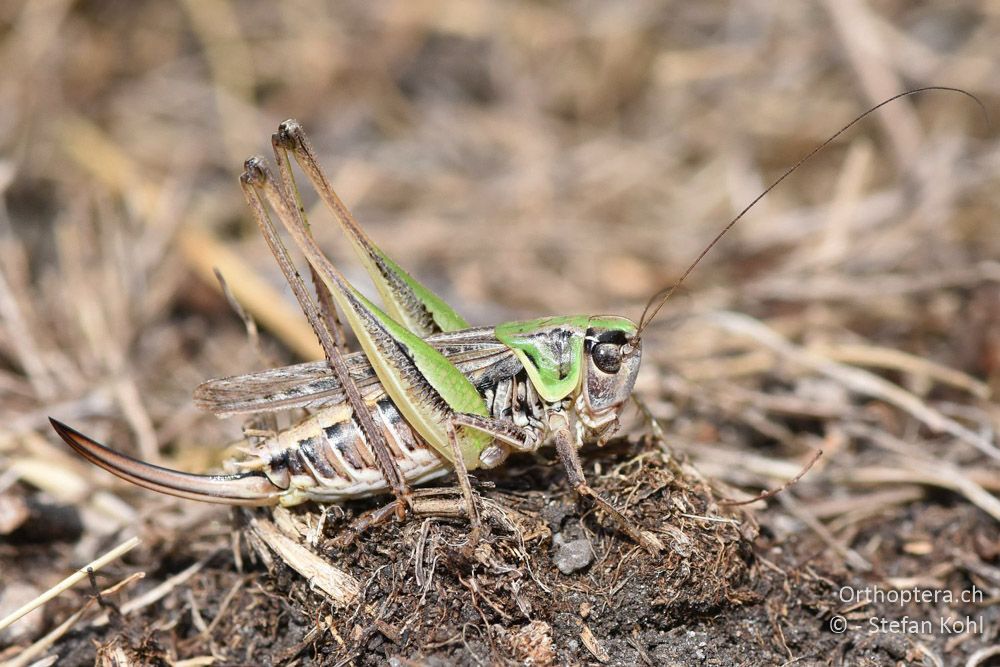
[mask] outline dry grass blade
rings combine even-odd
[[[96,571],[130,551],[141,543],[138,537],[133,537],[104,554],[46,591],[36,599],[24,605],[7,616],[0,620],[0,630],[5,628],[26,614],[46,603],[89,576],[91,572]]]
[[[95,600],[91,599],[86,602],[84,606],[39,640],[25,650],[17,657],[0,664],[0,667],[23,667],[30,664],[39,655],[43,653],[71,629],[92,605]]]
[[[839,539],[803,505],[790,494],[777,495],[780,502],[790,513],[808,526],[828,547],[845,560],[850,567],[861,572],[870,572],[873,568],[872,564],[854,549],[846,545],[843,540]]]
[[[96,596],[87,599],[83,606],[51,631],[23,651],[13,659],[0,663],[0,667],[25,667],[52,646],[72,628],[97,600]],[[101,597],[110,595],[133,582],[143,577],[145,573],[140,572],[132,574],[124,580],[100,592]],[[59,656],[52,656],[51,662],[43,662],[47,664],[52,664],[58,660]],[[32,665],[44,664],[39,662]]]
[[[225,278],[227,285],[236,299],[253,317],[303,359],[321,359],[324,355],[316,337],[299,311],[287,303],[283,295],[268,282],[238,254],[206,232],[194,227],[188,227],[181,231],[178,240],[179,247],[185,259],[206,284],[218,285],[214,272],[219,271]]]
[[[907,353],[899,350],[854,344],[826,344],[807,346],[808,351],[839,363],[883,368],[903,371],[919,378],[926,378],[950,385],[968,392],[977,398],[985,400],[990,398],[991,392],[989,385],[959,371]]]
[[[760,321],[742,314],[730,312],[718,312],[706,316],[705,320],[735,333],[746,335],[794,362],[835,379],[850,389],[860,394],[881,399],[905,411],[936,433],[947,433],[972,446],[993,459],[1000,460],[1000,448],[981,435],[972,431],[934,409],[916,396],[900,387],[868,372],[838,363],[793,344],[777,332]]]
[[[914,483],[947,489],[960,494],[1000,523],[1000,499],[988,492],[965,472],[943,462],[928,462],[905,458],[899,458],[894,467],[872,466],[862,467],[845,475],[842,481],[849,484],[882,486],[887,484]]]
[[[170,577],[157,586],[121,605],[120,610],[121,614],[125,616],[142,609],[160,600],[176,588],[182,585],[201,570],[205,564],[205,560],[194,563],[184,570]],[[99,627],[106,625],[110,622],[109,614],[103,614],[94,619],[91,623],[92,626]]]
[[[604,663],[610,661],[611,657],[605,648],[601,644],[594,635],[588,624],[584,623],[580,635],[580,639],[590,652],[599,662]]]
[[[1000,655],[1000,645],[995,645],[983,648],[976,651],[969,657],[965,664],[965,667],[979,667],[987,663],[992,658]]]
[[[254,518],[251,522],[251,528],[258,538],[280,557],[282,561],[327,595],[333,604],[340,608],[346,607],[356,600],[362,589],[360,582],[349,574],[339,569],[303,544],[300,540],[285,533],[272,521],[261,518]]]

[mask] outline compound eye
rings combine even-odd
[[[618,372],[621,367],[622,359],[620,346],[613,343],[601,343],[596,345],[592,348],[591,355],[594,362],[598,369],[607,374],[614,374]]]

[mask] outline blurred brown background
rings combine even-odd
[[[699,267],[648,340],[640,389],[681,449],[714,477],[755,490],[788,479],[821,443],[829,453],[797,490],[807,504],[895,485],[886,513],[936,499],[941,488],[979,525],[995,528],[998,412],[990,397],[1000,378],[1000,237],[996,220],[1000,204],[1000,5],[988,0],[942,1],[503,3],[477,2],[80,2],[45,0],[0,3],[0,490],[82,508],[81,538],[47,547],[75,566],[105,549],[119,530],[143,520],[163,529],[178,503],[135,491],[72,457],[47,428],[48,414],[68,421],[126,451],[193,469],[211,468],[240,427],[194,411],[189,392],[205,378],[260,369],[262,362],[209,275],[219,265],[235,287],[256,278],[283,292],[279,276],[244,207],[237,182],[244,157],[269,151],[269,134],[288,116],[304,123],[342,198],[385,250],[479,324],[550,314],[607,312],[637,317],[648,296],[677,277],[725,222],[801,156],[869,106],[906,89],[935,84],[964,88],[982,99],[993,120],[960,94],[929,92],[897,101],[852,130],[761,202]],[[282,304],[258,289],[253,314],[279,313],[264,346],[275,363],[302,359],[311,341],[289,298]],[[338,230],[315,213],[320,245],[360,283],[363,279]],[[0,557],[36,589],[61,576],[57,568],[32,570],[24,552],[4,550]],[[934,479],[930,468],[889,480],[904,459],[952,465],[957,478]],[[841,546],[869,561],[850,522],[830,528]],[[843,486],[867,466],[874,484],[859,492]],[[833,523],[863,503],[815,515]],[[894,439],[871,444],[872,430]],[[224,511],[196,510],[222,520]]]

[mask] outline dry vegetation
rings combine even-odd
[[[1000,412],[994,399],[1000,387],[1000,106],[1000,10],[990,0],[601,3],[384,2],[343,4],[206,1],[104,3],[47,0],[0,5],[0,617],[134,534],[142,545],[97,573],[104,609],[85,581],[0,634],[0,659],[23,665],[157,662],[180,664],[482,664],[487,663],[967,665],[1000,665]],[[244,157],[265,151],[277,122],[294,115],[308,127],[340,194],[383,247],[477,323],[579,311],[637,315],[647,297],[679,274],[727,219],[812,146],[871,104],[907,88],[930,84],[964,87],[982,98],[993,119],[957,94],[931,93],[900,100],[851,132],[766,198],[704,262],[647,339],[639,390],[664,432],[634,417],[625,439],[586,454],[591,477],[669,545],[658,558],[637,549],[571,497],[548,449],[479,479],[495,509],[490,537],[475,552],[465,548],[466,524],[433,519],[379,527],[347,547],[335,542],[345,521],[372,503],[323,514],[313,507],[273,517],[355,581],[363,594],[343,606],[252,544],[267,516],[175,500],[133,488],[73,457],[46,425],[51,414],[146,459],[201,472],[217,466],[242,425],[196,412],[189,395],[200,381],[315,355],[315,347],[243,205],[236,181]],[[837,595],[841,585],[984,591],[971,604],[851,605]],[[985,629],[956,634],[868,633],[868,618],[898,618],[982,617]],[[263,360],[211,278],[214,265],[261,324]],[[800,482],[774,498],[737,509],[718,498],[745,498],[794,477],[820,447],[825,453]],[[316,229],[330,256],[361,278],[332,223]],[[555,568],[569,554],[591,563],[568,575]],[[838,613],[854,626],[842,635],[828,629]]]

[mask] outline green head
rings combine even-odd
[[[641,345],[636,335],[637,325],[627,318],[612,316],[565,316],[502,324],[496,327],[495,334],[499,340],[512,349],[522,363],[535,389],[545,401],[554,402],[582,394],[588,412],[595,417],[623,404],[630,396],[641,361]]]

